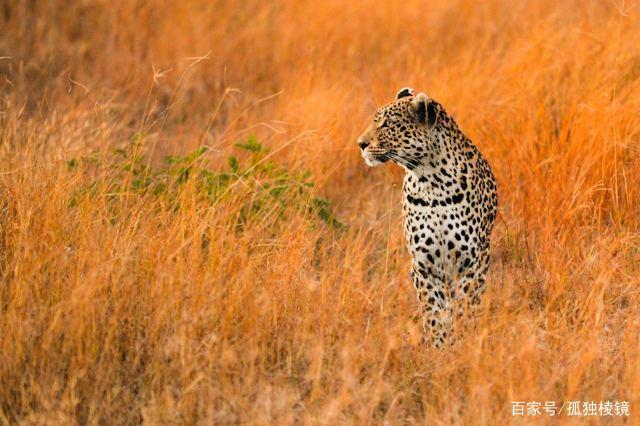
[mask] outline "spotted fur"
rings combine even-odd
[[[411,277],[421,306],[425,336],[438,348],[453,335],[467,312],[473,315],[485,290],[489,258],[490,235],[497,212],[498,202],[495,179],[490,166],[473,143],[461,131],[452,117],[447,114],[441,104],[422,93],[414,95],[413,89],[406,88],[399,90],[396,100],[376,110],[370,125],[357,140],[366,163],[372,167],[391,160],[404,168],[403,197],[404,230],[407,247],[412,257]]]

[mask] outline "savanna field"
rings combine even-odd
[[[620,0],[558,1],[314,1],[7,1],[0,2],[0,424],[459,424],[640,423],[640,6]],[[497,178],[501,211],[493,231],[488,287],[476,328],[448,350],[422,346],[420,312],[409,276],[410,259],[402,235],[401,186],[403,171],[395,165],[367,169],[355,142],[377,107],[391,101],[399,88],[409,85],[440,101],[487,158]],[[512,416],[512,401],[555,401],[559,409],[567,401],[627,401],[630,416]]]

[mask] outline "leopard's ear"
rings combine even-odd
[[[396,100],[406,97],[413,96],[414,92],[414,89],[410,87],[404,87],[397,92],[396,96]]]
[[[430,99],[425,93],[420,93],[409,103],[409,109],[412,114],[419,123],[424,124],[429,128],[436,126],[442,108],[439,103],[432,99]]]

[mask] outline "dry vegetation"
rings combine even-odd
[[[292,423],[403,423],[501,424],[512,421],[510,401],[626,400],[631,404],[631,423],[640,410],[640,9],[612,1],[435,1],[431,2],[323,1],[0,1],[0,423]],[[408,276],[409,261],[401,231],[399,168],[366,169],[354,141],[376,106],[389,101],[399,87],[409,84],[441,101],[490,160],[499,181],[501,214],[494,232],[490,284],[477,330],[448,352],[421,348],[417,304]]]

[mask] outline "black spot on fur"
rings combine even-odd
[[[415,198],[408,194],[407,195],[407,201],[412,204],[426,207],[428,205],[426,201],[422,199],[418,198]]]

